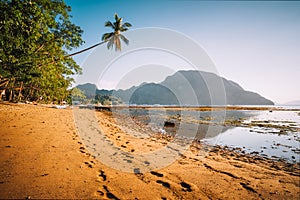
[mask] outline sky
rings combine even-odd
[[[174,39],[177,33],[183,36],[178,41],[174,41],[174,45],[183,45],[186,38],[199,45],[203,51],[190,49],[184,49],[191,54],[201,54],[206,61],[213,64],[214,72],[225,78],[236,82],[246,90],[255,92],[277,103],[284,103],[300,99],[300,2],[294,1],[224,1],[170,0],[135,1],[113,0],[106,1],[102,0],[66,0],[67,5],[71,6],[72,22],[84,29],[83,38],[86,43],[74,51],[80,50],[100,42],[103,33],[111,32],[110,28],[104,27],[104,21],[114,21],[113,15],[117,13],[125,22],[129,22],[133,25],[132,30],[123,34],[130,40],[129,46],[144,40],[146,43],[154,37],[151,33],[145,34],[143,38],[136,37],[149,27],[158,28],[174,32]],[[85,74],[97,74],[97,79],[77,78],[77,84],[96,81],[98,87],[108,89],[117,88],[122,82],[121,88],[139,84],[143,82],[159,82],[179,69],[192,69],[191,64],[180,55],[155,49],[146,49],[127,52],[127,45],[123,44],[124,48],[123,52],[113,52],[106,49],[105,45],[94,50],[74,56],[74,60],[82,67]],[[102,65],[103,61],[106,66],[105,71],[97,72],[97,67],[89,67],[89,65]],[[160,46],[165,41],[157,39]],[[135,81],[137,74],[141,75]]]

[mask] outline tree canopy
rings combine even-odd
[[[83,42],[81,36],[83,32],[81,28],[72,23],[70,14],[71,8],[65,4],[62,0],[1,0],[0,8],[0,92],[5,90],[7,100],[29,100],[34,101],[41,100],[46,102],[63,100],[69,95],[67,90],[73,80],[70,76],[81,72],[81,69],[70,56],[68,56],[67,51],[80,46]]]

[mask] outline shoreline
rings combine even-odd
[[[276,163],[290,169],[287,171],[292,171],[291,166],[295,168],[295,172],[300,176],[300,162],[290,162],[282,158],[276,157],[272,158],[270,157],[262,156],[254,152],[247,153],[243,152],[242,148],[238,147],[233,147],[217,145],[218,144],[212,145],[204,142],[196,138],[190,143],[190,147],[188,151],[196,152],[197,151],[205,150],[205,148],[210,149],[207,153],[217,151],[222,151],[227,153],[225,154],[234,154],[238,157],[245,157],[248,159],[256,160],[260,161],[264,161],[268,163],[272,163],[272,165],[276,165]],[[152,132],[149,135],[151,141],[153,137],[154,138],[162,140],[161,142],[165,145],[174,139],[173,137],[168,134],[154,132],[154,133],[141,122],[138,120],[134,122],[142,128],[138,131],[148,132]],[[111,121],[115,121],[112,116],[110,112],[104,111],[95,113],[102,117],[107,116],[105,118],[111,118],[107,124],[98,124],[104,128],[108,123],[110,128],[115,125],[119,130],[121,124],[127,121],[121,121],[118,117],[124,119],[125,117],[121,115],[114,115],[114,119],[115,117],[117,122],[115,124]],[[110,135],[106,134],[108,138],[113,139]],[[106,131],[108,131],[104,129]]]
[[[234,105],[222,106],[224,105],[216,106],[217,105],[211,106],[184,106],[162,105],[113,105],[109,106],[85,105],[79,105],[78,108],[94,109],[98,111],[104,110],[108,111],[120,109],[138,109],[159,110],[185,110],[206,111],[222,111],[229,110],[227,111],[236,110],[242,110],[263,111],[271,111],[269,112],[276,111],[300,111],[300,110],[300,106],[280,106],[272,105],[268,106],[264,105],[244,105],[246,106],[240,105]],[[285,107],[290,107],[288,108],[283,108]],[[299,108],[293,108],[295,107],[299,107]]]
[[[1,125],[0,136],[0,147],[2,151],[0,177],[0,198],[87,198],[110,199],[114,198],[125,199],[159,199],[163,198],[172,199],[226,199],[230,198],[267,199],[279,198],[297,199],[300,193],[299,172],[299,166],[263,158],[254,155],[243,155],[225,148],[215,147],[203,158],[197,155],[197,146],[191,146],[190,151],[178,158],[174,163],[161,169],[141,174],[127,173],[113,169],[103,164],[99,160],[95,159],[84,145],[76,130],[71,109],[56,109],[38,105],[6,104],[0,104],[0,121]],[[114,144],[124,151],[135,149],[136,152],[154,149],[163,145],[164,139],[162,138],[143,140],[146,145],[139,144],[137,140],[130,138],[126,132],[118,131],[111,118],[102,112],[96,112],[100,127],[106,127],[105,133]]]

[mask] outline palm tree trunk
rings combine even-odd
[[[84,52],[96,47],[105,43],[109,41],[108,40],[104,40],[106,41],[103,41],[92,46],[77,52],[64,56],[64,58],[70,57]],[[56,60],[55,60],[50,63],[46,63],[49,64],[53,64],[59,61],[60,59]],[[21,64],[27,64],[31,62],[25,62]],[[42,64],[37,67],[40,67],[44,65],[46,64]]]
[[[104,41],[99,43],[87,48],[77,52],[64,56],[66,57],[70,57],[81,53],[91,49],[98,46],[103,44],[107,42],[107,40]]]
[[[22,80],[19,90],[18,99],[20,101],[22,96],[23,82]]]

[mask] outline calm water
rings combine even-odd
[[[277,159],[280,158],[292,162],[300,162],[300,111],[288,111],[275,111],[271,112],[267,111],[242,111],[250,117],[243,120],[243,124],[249,124],[253,123],[253,125],[249,127],[235,127],[227,130],[215,137],[202,139],[204,142],[215,145],[215,144],[235,148],[239,148],[246,153],[258,154],[265,157],[269,157]]]
[[[190,127],[198,126],[196,135],[196,139],[208,144],[225,146],[230,147],[235,149],[239,148],[241,152],[255,154],[265,157],[277,159],[281,158],[290,162],[300,162],[300,106],[296,107],[280,107],[285,110],[275,111],[243,111],[239,110],[235,111],[193,111],[153,110],[135,109],[131,109],[127,114],[142,121],[156,131],[161,131],[162,133],[176,135],[179,127],[184,127],[185,136],[195,137],[195,133],[190,134],[191,130],[195,132],[195,129]],[[164,127],[165,121],[170,121],[174,123],[175,127]],[[229,123],[224,126],[223,121],[228,122],[239,122],[237,123]],[[296,110],[289,110],[291,109],[298,109]]]

